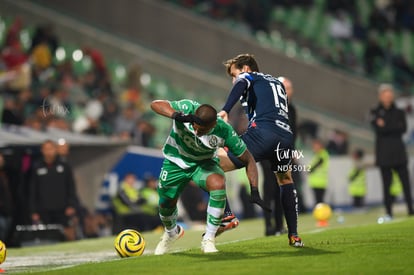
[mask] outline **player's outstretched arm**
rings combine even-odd
[[[168,100],[153,100],[151,104],[151,109],[158,114],[162,115],[166,117],[172,118],[172,115],[177,111],[173,109]]]
[[[269,212],[271,211],[270,207],[266,205],[265,204],[263,200],[261,198],[258,189],[258,172],[257,168],[256,163],[252,154],[246,149],[246,150],[238,159],[244,163],[246,168],[246,172],[249,182],[251,189],[251,191],[250,202],[258,204],[261,208]]]
[[[188,122],[192,123],[194,122],[201,125],[202,124],[202,120],[196,116],[192,114],[184,114],[181,112],[177,111],[173,108],[168,100],[153,100],[151,104],[151,109],[155,112],[166,117],[172,118],[176,121],[184,123],[184,122]]]

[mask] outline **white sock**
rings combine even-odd
[[[215,237],[217,230],[219,226],[215,226],[209,223],[207,223],[206,230],[206,232],[203,238],[204,240],[209,239],[215,239]]]
[[[165,229],[165,232],[167,232],[167,234],[171,237],[175,236],[178,232],[178,228],[176,224],[173,228],[169,229]]]

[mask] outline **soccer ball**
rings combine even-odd
[[[0,239],[0,264],[1,264],[6,260],[7,252],[6,246]]]
[[[321,221],[325,221],[329,220],[332,215],[332,210],[330,206],[328,204],[324,203],[319,203],[314,207],[313,212],[313,216],[316,220]]]
[[[125,229],[117,235],[114,242],[115,248],[120,257],[129,257],[138,256],[142,255],[145,249],[145,241],[142,235],[138,231],[131,229]]]

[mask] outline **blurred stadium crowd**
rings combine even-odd
[[[285,52],[289,56],[301,58],[308,62],[321,62],[353,74],[361,75],[377,81],[386,82],[392,82],[400,90],[406,93],[414,93],[414,87],[412,80],[414,76],[414,2],[407,0],[369,0],[365,1],[345,0],[262,0],[255,1],[231,0],[166,0],[170,2],[181,5],[230,27],[232,30],[247,34],[253,33],[259,42],[268,47],[272,47]]]
[[[79,45],[73,46],[60,44],[59,34],[55,33],[53,24],[47,24],[36,26],[25,26],[23,18],[9,18],[1,17],[0,23],[2,27],[1,39],[0,80],[1,103],[0,108],[1,122],[5,125],[21,125],[36,129],[41,131],[49,127],[53,127],[64,130],[95,135],[105,135],[124,140],[128,140],[137,145],[148,146],[155,131],[153,125],[143,118],[146,109],[141,84],[141,70],[139,64],[133,64],[127,69],[123,66],[107,62],[98,48]]]

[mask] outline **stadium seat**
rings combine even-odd
[[[329,43],[329,37],[328,28],[329,22],[331,19],[329,15],[324,14],[317,19],[316,27],[315,27],[317,32],[315,33],[316,45],[322,48],[329,48],[330,44]]]
[[[264,47],[270,47],[271,45],[271,41],[268,34],[265,32],[260,30],[255,33],[256,39],[260,45],[261,44]]]
[[[305,23],[303,23],[299,31],[301,35],[308,39],[312,39],[314,35],[317,31],[318,24],[318,19],[322,16],[322,12],[315,6],[314,5],[306,14],[306,18]]]
[[[286,41],[285,54],[290,57],[296,57],[298,53],[298,49],[299,49],[297,44],[294,40],[290,39],[289,39],[287,40]]]
[[[34,28],[32,27],[26,27],[20,31],[20,41],[23,48],[26,51],[30,49],[32,41],[32,38],[34,34]]]
[[[4,18],[0,16],[0,45],[3,45],[5,38],[7,29],[6,22]]]
[[[352,52],[353,52],[357,59],[362,65],[362,62],[364,54],[365,48],[364,43],[358,40],[353,39],[350,43],[351,43]]]
[[[108,64],[108,68],[111,76],[111,80],[115,85],[119,85],[123,83],[126,79],[127,75],[126,67],[119,62],[112,60],[107,63]]]
[[[374,4],[372,0],[367,0],[369,1],[354,1],[356,2],[358,14],[360,18],[362,23],[366,26],[368,25],[369,21],[369,17],[372,11],[373,7]]]
[[[278,23],[282,23],[286,21],[286,18],[288,14],[285,7],[280,6],[278,6],[274,8],[271,13],[271,21],[277,22]]]
[[[403,55],[411,65],[412,65],[414,57],[413,56],[414,52],[413,50],[414,46],[412,43],[412,39],[413,33],[407,30],[403,30],[401,34],[401,50]]]
[[[276,30],[272,30],[270,33],[270,40],[273,48],[284,51],[285,47],[285,42],[280,32]]]
[[[316,59],[312,52],[309,48],[305,47],[301,47],[298,53],[300,58],[307,63],[311,63],[316,61]]]
[[[391,82],[393,79],[393,70],[391,66],[389,65],[382,65],[384,66],[380,66],[379,72],[377,73],[377,77],[380,81],[385,82]]]
[[[289,18],[290,19],[286,21],[286,24],[289,29],[293,31],[300,31],[300,30],[305,24],[307,17],[304,9],[300,7],[293,7],[291,10]]]

